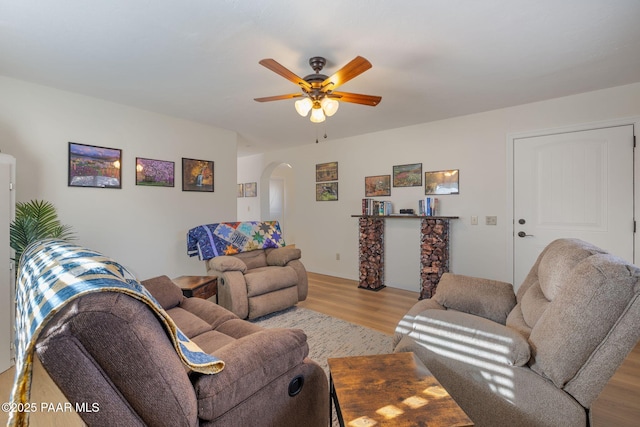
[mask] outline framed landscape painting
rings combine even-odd
[[[182,158],[182,190],[185,191],[210,192],[214,192],[214,162],[212,161]]]
[[[459,170],[446,170],[442,171],[425,172],[425,195],[459,194]]]
[[[338,182],[329,182],[327,183],[316,183],[316,201],[338,201]]]
[[[334,181],[338,180],[338,162],[328,162],[330,163],[316,164],[316,182],[321,182]]]
[[[136,157],[136,185],[162,187],[174,187],[175,173],[175,162],[158,160]]]
[[[422,163],[417,163],[413,164],[397,165],[393,166],[393,187],[405,187],[422,186]]]
[[[390,175],[381,175],[377,176],[373,176],[365,177],[365,197],[390,196],[391,194],[391,188]]]
[[[88,145],[71,142],[69,142],[68,157],[69,163],[68,168],[68,186],[74,187],[121,188],[121,172],[122,150],[118,149]]]

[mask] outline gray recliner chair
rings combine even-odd
[[[308,291],[308,280],[306,270],[300,259],[301,250],[293,247],[287,247],[260,249],[229,255],[219,256],[205,261],[208,275],[217,276],[218,280],[218,303],[243,319],[247,318],[252,319],[288,308],[306,299]]]
[[[418,356],[478,427],[520,426],[589,426],[591,405],[640,338],[640,269],[588,243],[573,239],[560,239],[551,243],[544,249],[516,294],[509,283],[445,273],[433,298],[419,301],[397,325],[393,351],[412,351]]]

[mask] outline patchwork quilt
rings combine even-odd
[[[228,255],[260,249],[284,247],[285,243],[278,221],[247,221],[243,222],[227,222],[201,225],[188,231],[187,236],[187,252],[189,256],[198,256],[200,260],[206,260],[223,255]]]
[[[134,276],[118,263],[99,253],[59,240],[44,240],[28,247],[21,258],[16,296],[16,373],[11,398],[10,408],[26,408],[10,412],[9,426],[28,426],[28,404],[30,396],[31,376],[35,345],[39,334],[50,319],[66,304],[79,296],[94,292],[122,292],[147,304],[161,321],[183,363],[194,371],[207,374],[219,373],[224,367],[224,362],[204,352],[184,335],[147,289],[136,280]]]

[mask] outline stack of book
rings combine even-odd
[[[385,216],[392,214],[392,203],[387,201],[380,201],[369,198],[363,198],[362,201],[362,215],[370,216],[374,215]]]
[[[434,197],[426,197],[419,201],[418,205],[419,209],[418,208],[419,215],[424,216],[437,216],[438,204],[438,199]]]

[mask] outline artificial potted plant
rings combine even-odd
[[[70,226],[62,224],[58,218],[56,208],[52,203],[41,200],[34,200],[27,202],[16,202],[16,208],[15,219],[10,225],[10,245],[15,251],[15,262],[18,267],[22,255],[25,249],[32,243],[41,240],[51,238],[56,238],[66,240],[72,240],[74,235]]]

